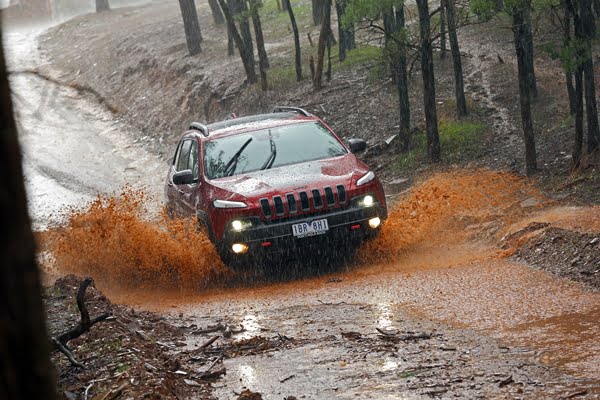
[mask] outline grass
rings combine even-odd
[[[382,51],[380,47],[365,45],[357,46],[357,48],[347,53],[346,61],[342,62],[338,62],[338,45],[332,47],[332,73],[353,69],[363,65],[369,67],[368,79],[370,83],[383,76],[382,57]],[[279,88],[289,86],[295,84],[296,80],[295,66],[292,59],[290,64],[274,66],[267,72],[269,83],[271,87]],[[309,60],[311,53],[316,59],[316,48],[308,48],[301,49],[303,57],[302,64],[303,75],[305,79],[310,78]],[[325,59],[324,74],[327,67]]]
[[[452,163],[458,161],[470,155],[474,155],[481,144],[482,136],[485,127],[481,122],[466,120],[453,121],[443,121],[439,123],[439,130],[442,159],[444,163]],[[411,137],[412,146],[410,150],[398,156],[393,164],[393,169],[398,172],[402,172],[412,170],[426,161],[427,153],[426,135],[423,131]]]

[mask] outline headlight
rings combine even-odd
[[[246,203],[237,201],[219,200],[215,200],[214,199],[213,204],[215,208],[243,208],[247,207]]]
[[[356,185],[359,186],[363,185],[375,179],[375,175],[374,172],[370,171],[369,172],[357,180]]]
[[[249,221],[235,220],[231,222],[231,228],[232,226],[233,230],[238,231],[238,232],[251,227],[252,226],[252,222]]]
[[[369,195],[367,195],[362,199],[361,204],[362,206],[369,207],[373,205],[374,204],[374,200],[373,196]]]

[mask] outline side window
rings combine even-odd
[[[177,166],[176,170],[178,171],[182,171],[183,170],[188,169],[188,161],[190,153],[191,146],[192,144],[192,140],[185,140],[180,147],[180,150],[179,155],[177,161]]]
[[[172,165],[175,166],[176,166],[176,163],[179,156],[182,143],[183,142],[179,142],[179,144],[178,144],[172,161]]]
[[[198,181],[199,174],[198,151],[198,145],[195,139],[192,143],[188,162],[188,166],[187,168],[191,170],[193,172],[193,176],[194,182]]]

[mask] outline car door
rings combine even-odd
[[[192,147],[193,139],[183,139],[179,144],[177,153],[170,171],[168,184],[168,191],[169,205],[172,211],[179,216],[184,216],[188,215],[187,211],[187,207],[185,207],[183,197],[186,193],[185,188],[188,185],[175,185],[173,182],[173,175],[177,172],[188,169],[188,164],[191,147]]]
[[[196,209],[200,187],[199,176],[199,168],[198,143],[196,139],[193,139],[190,144],[189,153],[187,159],[187,165],[184,169],[190,169],[193,173],[193,182],[190,184],[178,186],[180,197],[182,215],[190,216],[196,215]]]

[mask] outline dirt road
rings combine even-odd
[[[261,393],[264,399],[280,399],[286,396],[311,399],[387,398],[600,398],[600,293],[516,262],[496,246],[501,237],[534,222],[599,233],[598,208],[557,208],[552,205],[501,226],[494,225],[508,208],[482,219],[477,208],[459,218],[461,223],[443,227],[412,216],[402,225],[402,212],[391,219],[401,234],[427,228],[413,242],[403,242],[400,251],[391,251],[396,236],[384,235],[382,253],[391,250],[384,262],[358,262],[332,274],[277,283],[265,277],[250,281],[230,276],[193,290],[157,285],[151,288],[132,281],[122,282],[124,267],[114,264],[111,279],[86,265],[79,272],[93,276],[99,286],[114,302],[159,313],[186,335],[184,343],[177,351],[167,344],[169,351],[185,359],[186,373],[199,372],[223,355],[227,375],[213,383],[215,398],[234,400],[245,387]],[[100,105],[72,89],[50,84],[31,74],[15,74],[12,79],[24,148],[32,215],[38,228],[46,227],[66,205],[80,207],[98,194],[117,191],[125,183],[148,186],[151,194],[160,192],[164,164],[157,157],[135,144],[139,137]],[[36,31],[16,31],[6,35],[11,71],[34,69],[46,62],[36,53]],[[201,332],[217,322],[243,331],[221,336],[194,361],[193,353],[215,333]],[[428,214],[441,207],[421,198],[413,212]],[[106,246],[105,253],[116,253],[108,241],[91,241],[97,247]],[[469,190],[481,189],[474,178]],[[435,214],[441,220],[450,219],[450,214]],[[87,262],[85,253],[78,253],[80,259]],[[195,257],[215,256],[193,253]]]
[[[11,29],[4,35],[16,111],[25,163],[26,181],[32,218],[36,229],[46,228],[50,222],[60,222],[58,215],[65,213],[68,207],[78,207],[94,198],[98,194],[111,193],[119,190],[125,184],[147,188],[148,194],[157,195],[161,193],[160,178],[163,174],[165,164],[156,156],[135,145],[140,135],[126,127],[92,96],[87,96],[67,86],[50,82],[30,72],[44,68],[44,74],[61,82],[61,74],[50,66],[39,54],[37,47],[37,39],[44,27]]]

